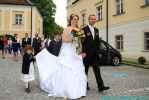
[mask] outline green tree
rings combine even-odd
[[[43,17],[43,28],[44,36],[49,37],[50,35],[50,37],[54,35],[54,33],[55,33],[62,30],[63,28],[56,24],[55,21],[56,6],[53,1],[54,0],[31,0],[35,6],[39,9],[40,12]]]

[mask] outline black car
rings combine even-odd
[[[122,59],[122,56],[119,51],[114,48],[109,44],[103,40],[100,40],[99,45],[100,49],[99,52],[99,56],[100,58],[99,63],[102,65],[110,65],[117,66],[121,63]]]

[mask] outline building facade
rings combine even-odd
[[[34,5],[28,0],[0,0],[0,34],[19,34],[17,35],[21,38],[25,36],[23,35],[26,33],[32,33],[32,36],[36,35],[35,34],[35,33],[39,33],[41,36],[43,33],[43,19],[38,10],[35,6],[31,6]]]
[[[91,14],[96,14],[97,16],[97,21],[98,19],[96,26],[99,30],[100,32],[100,37],[104,40],[106,40],[106,21],[107,1],[108,1],[108,8],[109,12],[108,15],[109,25],[108,23],[109,29],[109,35],[108,39],[110,44],[121,52],[125,58],[130,58],[137,59],[138,57],[143,56],[147,59],[149,60],[149,0],[73,0],[68,0],[67,10],[68,12],[68,16],[72,13],[78,14],[80,18],[79,25],[83,26],[88,24],[88,15]]]

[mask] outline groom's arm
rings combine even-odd
[[[87,40],[85,32],[85,28],[83,28],[82,31],[85,35],[82,39],[82,52],[85,53],[86,53],[86,40],[87,42],[86,38]]]
[[[96,27],[95,30],[95,34],[97,34],[96,37],[97,35],[96,44],[98,49],[100,52],[100,42],[99,31]]]

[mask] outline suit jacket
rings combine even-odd
[[[58,56],[59,55],[62,43],[62,40],[58,41],[52,40],[47,48],[48,51],[52,54],[56,56]]]
[[[83,28],[83,29],[85,36],[85,37],[82,43],[82,52],[86,53],[87,55],[84,59],[84,63],[88,65],[94,65],[94,64],[98,65],[99,63],[98,64],[99,60],[99,55],[98,57],[99,53],[98,55],[99,51],[99,30],[96,28],[94,28],[94,39],[93,37],[90,29],[88,25]]]
[[[25,37],[24,39],[23,37],[22,41],[22,45],[23,49],[26,45],[31,45],[31,38],[27,38],[27,42]]]
[[[38,38],[33,38],[33,42],[32,47],[35,49],[40,50],[41,46],[41,38],[36,39]]]

